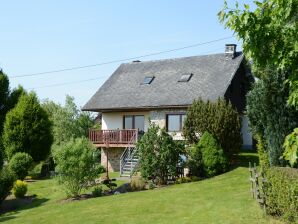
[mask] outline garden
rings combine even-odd
[[[257,80],[253,85],[246,97],[246,114],[249,118],[251,130],[257,143],[257,154],[239,151],[242,145],[240,116],[235,108],[223,98],[210,103],[199,98],[188,108],[183,129],[184,141],[176,141],[162,128],[152,123],[147,131],[137,143],[139,162],[131,180],[123,180],[115,173],[106,178],[105,170],[99,163],[100,152],[86,138],[88,129],[95,125],[91,114],[79,110],[70,96],[66,97],[65,106],[46,100],[41,103],[34,92],[28,92],[21,87],[10,90],[8,77],[0,71],[0,193],[1,213],[0,220],[9,223],[92,223],[97,222],[120,223],[209,223],[298,223],[298,114],[297,21],[298,1],[268,0],[263,2],[255,2],[257,8],[252,12],[248,4],[241,8],[237,3],[234,10],[225,2],[223,9],[218,15],[221,22],[228,28],[234,31],[236,36],[243,42],[243,50],[247,57],[247,66],[251,68]],[[248,162],[259,163],[258,168],[264,180],[262,187],[263,201],[261,207],[251,198],[248,167]]]

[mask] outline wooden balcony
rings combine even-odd
[[[123,147],[134,146],[137,141],[138,137],[138,130],[136,129],[124,129],[110,130],[106,130],[90,129],[89,132],[89,138],[92,143],[97,147]]]

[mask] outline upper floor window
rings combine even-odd
[[[142,84],[149,84],[147,85],[151,84],[151,83],[155,77],[153,76],[146,76],[144,79]]]
[[[166,127],[168,132],[181,132],[183,129],[184,119],[185,121],[186,115],[184,114],[168,114],[166,118]]]
[[[140,131],[144,131],[144,115],[124,115],[123,122],[123,128],[126,129],[138,129]]]
[[[183,74],[178,81],[179,82],[188,82],[191,78],[193,74],[191,73],[187,74]]]

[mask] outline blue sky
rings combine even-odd
[[[172,49],[226,37],[233,34],[230,30],[226,30],[218,21],[216,13],[223,7],[223,0],[204,1],[200,0],[153,0],[149,1],[141,0],[78,1],[62,0],[35,1],[31,0],[23,1],[9,0],[11,1],[1,1],[0,25],[1,29],[0,42],[0,66],[10,78],[11,87],[13,88],[20,84],[28,90],[34,89],[41,100],[47,98],[63,104],[66,94],[74,96],[77,104],[82,107],[88,100],[121,63],[116,63],[90,68],[23,78],[11,78],[15,76],[29,74],[77,66],[82,66],[127,58]],[[160,59],[223,52],[225,43],[239,43],[235,38],[231,39],[183,50],[139,59],[142,60]],[[87,79],[100,78],[97,80],[48,88],[43,86]],[[238,2],[252,4],[251,0],[243,0]],[[230,0],[232,6],[235,1]]]

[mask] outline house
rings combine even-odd
[[[252,148],[252,137],[248,129],[248,120],[243,114],[245,106],[245,96],[253,80],[249,69],[246,64],[244,55],[240,52],[236,52],[236,44],[227,44],[224,52],[219,54],[150,61],[137,61],[121,64],[117,69],[86,104],[82,110],[102,112],[102,130],[90,130],[89,137],[96,147],[101,147],[101,163],[111,171],[131,172],[137,161],[135,154],[135,145],[140,135],[148,129],[149,121],[157,124],[173,134],[175,139],[183,139],[181,132],[186,111],[193,101],[199,97],[203,99],[213,101],[221,97],[231,101],[242,116],[243,148]]]

